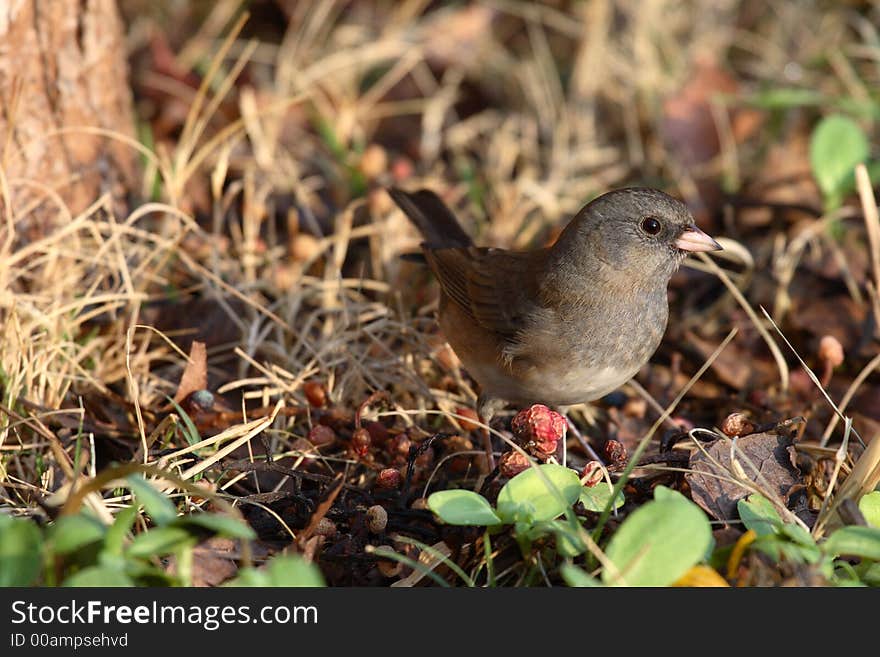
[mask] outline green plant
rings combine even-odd
[[[485,525],[496,532],[503,524],[513,524],[516,536],[525,553],[536,540],[551,534],[556,538],[556,552],[567,561],[588,553],[588,544],[583,527],[571,512],[572,505],[578,500],[589,510],[600,511],[611,502],[612,488],[604,481],[593,487],[583,487],[574,471],[558,465],[542,465],[519,474],[501,489],[495,510],[483,496],[470,491],[456,490],[438,492],[429,497],[428,506],[447,523],[462,525]],[[658,485],[655,491],[655,499],[630,514],[608,541],[600,581],[569,561],[560,564],[560,574],[570,586],[614,585],[647,586],[664,586],[674,583],[691,568],[709,556],[713,542],[709,521],[699,507],[676,491]],[[615,506],[620,506],[624,501],[618,497]]]
[[[863,496],[859,501],[858,505],[860,510],[869,526],[877,528],[880,528],[880,491],[876,490]]]
[[[493,509],[486,499],[472,491],[454,490],[433,493],[428,500],[428,505],[441,519],[450,524],[488,526],[487,535],[505,525],[514,524],[515,534],[525,553],[535,541],[549,535],[554,535],[556,553],[567,560],[576,558],[588,552],[588,542],[583,527],[571,511],[572,505],[579,500],[589,510],[600,511],[611,502],[612,488],[604,481],[593,487],[583,487],[573,471],[558,465],[548,464],[529,469],[510,480],[499,493],[497,506]],[[713,543],[710,525],[702,510],[678,492],[659,486],[655,491],[655,499],[629,515],[608,542],[605,551],[607,558],[601,572],[601,583],[608,585],[665,586],[674,583],[692,567],[708,557]],[[598,586],[600,581],[568,560],[559,566],[562,577],[571,586]],[[622,498],[617,498],[615,508],[623,503]]]
[[[826,212],[833,211],[841,205],[846,196],[855,190],[854,170],[857,165],[866,161],[870,154],[869,138],[855,121],[841,114],[832,114],[823,118],[815,127],[811,135],[809,154],[812,171],[823,197]],[[880,175],[880,162],[873,162],[867,165],[872,180],[876,181]]]
[[[136,503],[120,510],[109,526],[85,510],[62,516],[46,527],[41,527],[31,519],[0,516],[0,586],[30,586],[34,585],[93,586],[191,585],[192,579],[193,550],[199,541],[209,536],[221,536],[249,541],[256,537],[252,529],[240,519],[217,513],[198,513],[179,515],[170,499],[137,473],[125,478],[126,485],[135,496]],[[265,572],[250,568],[242,569],[236,583],[254,586],[322,585],[320,575],[313,566],[285,557],[272,560]],[[138,533],[132,533],[142,507],[152,522],[152,527]],[[170,556],[175,558],[174,574],[163,568],[162,560]]]
[[[260,587],[323,587],[325,583],[321,572],[314,564],[307,562],[297,555],[279,555],[269,560],[265,568],[246,567],[240,570],[238,576],[229,582],[227,586]]]
[[[494,526],[506,524],[515,524],[519,533],[538,524],[549,521],[562,515],[577,501],[582,501],[588,510],[601,511],[610,499],[611,487],[604,481],[591,488],[582,486],[576,473],[571,469],[555,464],[545,464],[527,470],[512,478],[500,491],[495,510],[481,494],[466,490],[449,490],[433,493],[428,499],[428,507],[448,524],[474,526]],[[623,501],[620,497],[614,507],[619,507]]]
[[[567,558],[574,558],[588,551],[588,543],[582,526],[571,508],[579,500],[587,510],[598,512],[609,506],[613,489],[605,480],[591,487],[583,486],[574,470],[555,464],[545,464],[529,468],[513,478],[500,490],[495,508],[480,494],[465,490],[450,490],[433,493],[428,499],[428,507],[448,524],[487,527],[483,543],[488,546],[491,534],[500,531],[503,525],[513,525],[515,536],[524,555],[530,554],[534,544],[549,536],[555,537],[555,553]],[[487,549],[487,575],[493,575],[493,565]],[[623,505],[623,497],[618,495],[613,508]]]
[[[784,522],[774,507],[766,498],[754,494],[737,504],[740,516],[746,528],[755,534],[749,547],[760,551],[774,560],[813,565],[830,584],[843,585],[880,584],[880,528],[873,526],[846,526],[836,529],[823,541],[819,542],[805,529],[798,524]],[[861,499],[870,498],[864,508],[872,508],[877,499],[872,492]]]
[[[605,552],[615,568],[603,568],[602,579],[606,584],[640,586],[666,586],[673,583],[708,555],[713,542],[710,524],[702,510],[680,493],[659,485],[655,490],[655,499],[633,512],[613,535]]]

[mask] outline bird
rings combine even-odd
[[[438,319],[440,331],[480,389],[476,411],[486,425],[505,404],[544,404],[558,409],[599,399],[630,380],[654,353],[660,343],[668,322],[668,281],[689,253],[721,250],[720,244],[699,228],[685,204],[660,190],[633,186],[609,191],[595,198],[575,214],[551,246],[522,252],[476,245],[438,194],[426,188],[411,192],[394,187],[386,191],[421,234],[422,257],[440,284]]]

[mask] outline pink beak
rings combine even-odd
[[[676,246],[683,251],[692,252],[704,252],[721,250],[722,248],[713,238],[695,226],[691,226],[684,232],[680,235],[676,241]]]

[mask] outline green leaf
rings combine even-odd
[[[874,527],[852,526],[845,526],[832,533],[821,547],[827,555],[839,556],[843,555],[863,558],[875,561],[880,561],[880,529]]]
[[[639,508],[627,518],[610,540],[606,553],[622,577],[622,582],[609,567],[602,570],[602,579],[605,584],[639,586],[665,586],[674,582],[703,558],[712,542],[711,526],[704,513],[694,504],[686,500],[680,501],[661,492],[663,499],[650,502]]]
[[[489,503],[484,497],[472,491],[464,490],[447,490],[434,493],[428,497],[428,507],[445,522],[452,525],[483,526],[500,524],[501,522]]]
[[[177,517],[177,511],[174,505],[167,496],[160,492],[140,475],[136,474],[127,477],[126,481],[139,502],[156,525],[164,525],[173,522]]]
[[[102,555],[110,556],[121,556],[123,552],[124,541],[126,536],[131,529],[138,515],[138,505],[132,505],[119,511],[116,516],[113,523],[107,530],[103,548]]]
[[[810,146],[810,161],[814,176],[826,200],[826,205],[834,206],[842,201],[843,196],[854,188],[854,167],[868,157],[870,149],[866,135],[855,121],[841,114],[832,114],[822,119],[813,131]]]
[[[183,526],[196,526],[210,531],[221,536],[249,540],[253,540],[257,538],[256,532],[245,522],[235,517],[213,513],[192,513],[178,518],[176,524]]]
[[[128,548],[127,556],[144,558],[169,554],[188,542],[196,541],[184,528],[172,526],[154,528],[136,536]]]
[[[292,555],[276,556],[270,561],[267,570],[271,586],[282,587],[324,587],[325,583],[321,572],[316,565],[308,562],[298,556]]]
[[[562,514],[577,501],[582,487],[576,472],[563,466],[554,464],[544,464],[536,468],[532,467],[512,478],[500,491],[497,502],[497,514],[505,523],[523,522],[532,523],[550,520]]]
[[[55,554],[62,555],[68,554],[88,545],[101,541],[107,533],[107,528],[98,519],[82,513],[74,515],[59,517],[48,531],[48,538],[50,542],[50,548]]]
[[[687,504],[693,504],[690,500],[678,491],[675,490],[662,485],[657,485],[654,490],[654,497],[655,501],[665,502],[666,501],[677,502]]]
[[[737,506],[740,517],[747,529],[752,530],[759,536],[773,535],[778,533],[783,524],[781,517],[771,502],[759,494],[752,494],[748,498],[739,500]]]
[[[792,523],[786,523],[782,525],[782,534],[795,543],[803,547],[813,549],[817,548],[815,540],[809,532],[800,525]]]
[[[166,397],[176,410],[184,425],[182,432],[187,442],[190,446],[197,444],[201,439],[199,432],[197,428],[187,412],[176,402],[170,397]]]
[[[584,570],[572,564],[564,563],[560,568],[560,573],[563,579],[569,587],[597,587],[602,585],[598,580],[584,571]]]
[[[880,160],[877,161],[873,161],[866,164],[867,169],[870,181],[875,188],[880,182]]]
[[[35,582],[40,572],[41,560],[42,535],[37,525],[32,521],[28,519],[0,515],[0,587],[21,586],[28,586]]]
[[[573,558],[585,553],[588,549],[578,533],[572,530],[568,522],[560,521],[552,521],[556,523],[555,532],[557,550],[563,557]]]
[[[271,586],[270,580],[266,571],[250,567],[241,569],[236,577],[224,585],[234,587],[253,587],[265,588]]]
[[[859,501],[858,505],[861,512],[870,527],[880,528],[880,491],[872,491],[862,497]]]
[[[775,561],[789,561],[793,563],[818,563],[822,556],[820,548],[814,543],[807,545],[793,542],[781,534],[760,535],[753,543],[751,547],[762,552]],[[793,525],[784,525],[785,529]]]
[[[123,571],[109,566],[92,566],[82,570],[65,579],[62,585],[68,587],[130,587],[135,586],[135,582]]]
[[[293,555],[285,555],[272,558],[266,567],[261,569],[253,568],[247,568],[240,570],[238,576],[226,585],[235,587],[322,587],[326,585],[320,570],[313,564],[307,562],[300,557]]]
[[[587,511],[602,512],[611,497],[613,487],[609,485],[607,481],[601,481],[594,486],[590,487],[582,486],[579,496],[579,500]],[[625,499],[621,491],[615,500],[613,508],[618,508],[623,505]]]
[[[871,563],[861,574],[861,580],[867,585],[876,587],[880,586],[880,563]]]

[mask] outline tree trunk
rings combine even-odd
[[[0,177],[0,217],[13,217],[18,235],[36,237],[66,215],[59,207],[58,199],[75,215],[108,190],[118,199],[136,183],[137,153],[121,141],[94,134],[95,129],[110,131],[129,138],[134,136],[131,92],[127,80],[127,67],[123,28],[114,0],[3,0],[0,4],[0,173],[6,179],[8,197]]]

